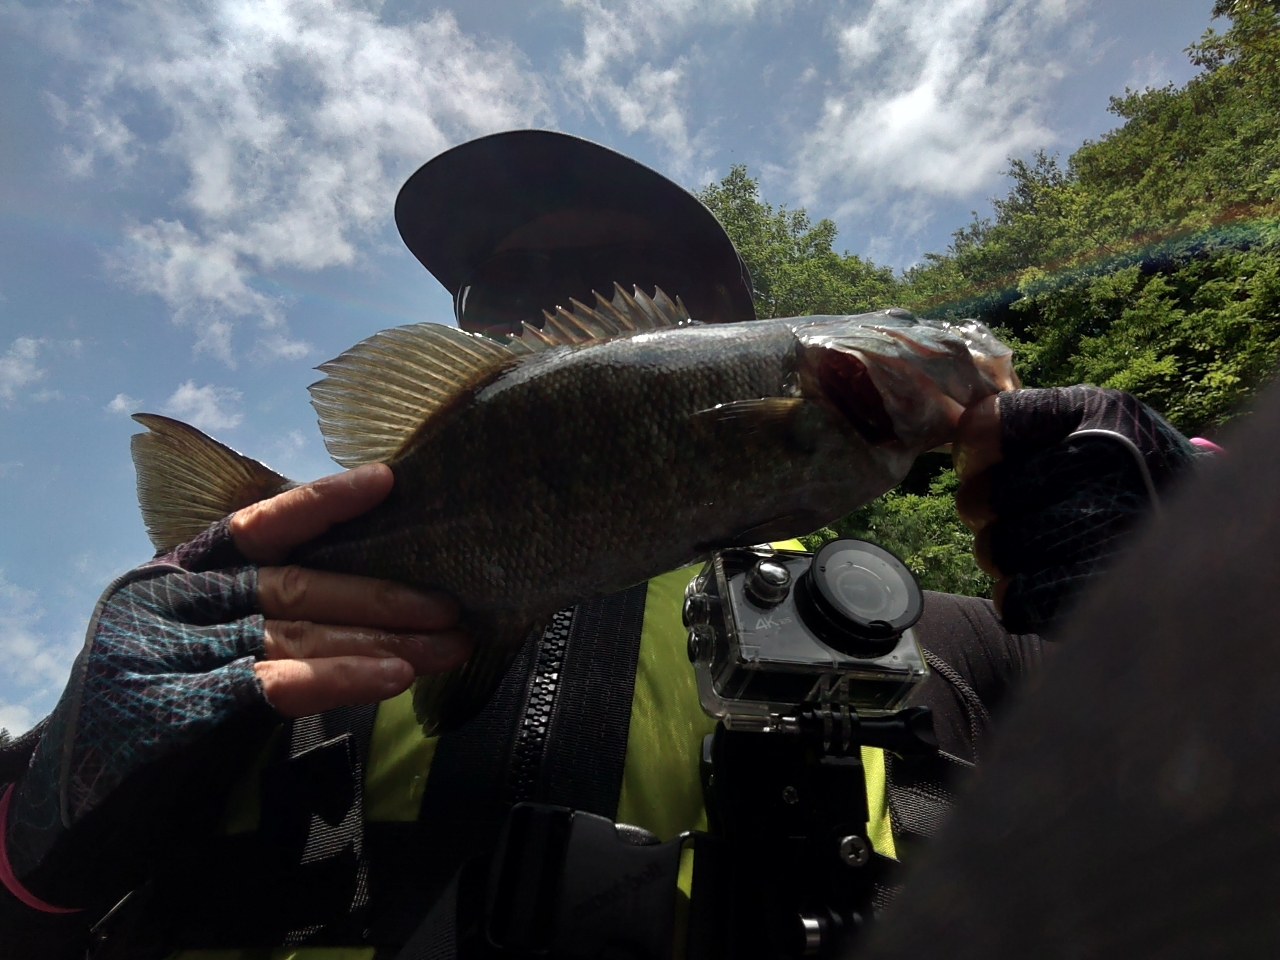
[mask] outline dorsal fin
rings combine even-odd
[[[334,460],[346,468],[389,460],[434,412],[462,391],[526,351],[480,335],[436,324],[424,323],[381,331],[317,368],[327,376],[309,388],[326,446]]]
[[[149,537],[158,551],[166,551],[193,538],[215,522],[238,509],[274,495],[292,486],[292,482],[259,462],[241,454],[183,422],[159,415],[140,413],[132,417],[150,431],[131,437],[131,452],[136,467],[138,500]]]
[[[598,291],[593,291],[596,302],[594,308],[572,299],[572,309],[557,307],[556,312],[544,311],[545,324],[541,331],[525,323],[522,341],[536,340],[549,346],[579,344],[640,331],[681,326],[692,321],[679,297],[674,302],[658,287],[652,299],[637,287],[631,296],[615,281],[613,301],[606,300]]]
[[[327,376],[309,388],[326,446],[334,460],[345,467],[391,460],[427,419],[458,395],[516,359],[556,347],[582,345],[640,331],[683,325],[691,320],[681,301],[671,299],[659,289],[652,299],[638,289],[632,297],[616,284],[612,303],[597,292],[595,308],[571,300],[572,308],[544,314],[547,323],[542,330],[525,323],[520,336],[499,340],[428,322],[382,331],[317,368]]]

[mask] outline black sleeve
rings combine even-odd
[[[914,630],[929,662],[930,674],[912,695],[911,705],[927,705],[932,709],[941,750],[970,764],[978,759],[991,715],[1017,683],[1039,668],[1042,658],[1042,640],[1033,634],[1017,635],[1005,631],[990,600],[925,591],[923,613]]]
[[[8,960],[82,960],[89,942],[88,923],[83,915],[56,915],[40,913],[24,905],[0,883],[0,954]],[[0,746],[0,792],[22,776],[48,722],[46,718],[26,733]]]
[[[1004,629],[990,600],[925,591],[923,615],[914,629],[931,671],[909,698],[909,706],[925,705],[932,709],[940,753],[936,756],[915,759],[886,755],[888,804],[899,858],[910,862],[921,842],[933,837],[947,817],[960,781],[979,759],[992,716],[1010,691],[1040,667],[1043,655],[1042,641],[1036,635],[1013,635]]]

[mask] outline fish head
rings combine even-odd
[[[1011,350],[977,320],[943,321],[920,319],[902,309],[858,315],[798,318],[792,323],[801,393],[833,407],[870,443],[877,446],[899,445],[919,452],[951,441],[963,410],[988,396],[1020,385],[1011,365]]]

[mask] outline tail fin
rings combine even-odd
[[[136,467],[138,500],[149,538],[158,551],[169,550],[199,534],[210,525],[238,509],[274,495],[292,486],[292,482],[259,462],[238,453],[186,423],[153,414],[137,414],[132,417],[151,432],[136,434],[131,438],[131,452]]]

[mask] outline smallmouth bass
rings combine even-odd
[[[693,561],[712,549],[795,537],[841,517],[901,482],[917,455],[950,440],[963,409],[991,394],[1017,386],[1008,349],[977,321],[924,321],[898,309],[854,316],[817,316],[699,325],[660,290],[652,297],[615,288],[615,298],[547,314],[547,324],[504,341],[428,323],[382,331],[319,368],[327,376],[310,388],[326,446],[345,468],[382,460],[396,475],[392,493],[379,506],[295,550],[289,561],[309,567],[396,580],[456,597],[477,646],[471,661],[449,675],[418,678],[414,704],[427,731],[453,728],[484,705],[523,640],[561,608],[620,590]],[[138,413],[149,432],[133,437],[140,506],[156,549],[170,549],[234,510],[287,489],[293,482],[176,420]]]

